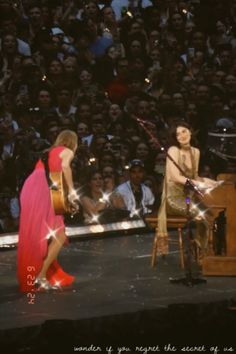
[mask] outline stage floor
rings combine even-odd
[[[191,303],[206,303],[232,299],[236,297],[236,284],[235,277],[208,277],[206,284],[202,284],[191,287],[169,283],[169,277],[177,277],[183,274],[179,267],[179,255],[175,245],[171,245],[171,251],[166,264],[158,257],[158,266],[153,270],[150,265],[150,255],[153,238],[153,234],[148,234],[99,238],[83,241],[71,242],[68,247],[64,247],[58,260],[64,269],[75,276],[76,280],[71,289],[46,293],[37,293],[33,300],[25,294],[19,294],[16,276],[16,250],[0,252],[0,271],[1,283],[0,306],[0,329],[9,329],[41,324],[45,321],[51,319],[68,319],[77,320],[117,314],[134,312],[146,309],[154,309],[167,308],[170,304]],[[175,233],[170,236],[175,238]]]

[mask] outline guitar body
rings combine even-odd
[[[70,212],[70,208],[67,196],[68,196],[68,189],[62,172],[51,172],[50,174],[50,178],[56,188],[50,188],[50,192],[52,204],[56,215],[61,215]]]

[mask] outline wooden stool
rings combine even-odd
[[[178,232],[178,242],[180,254],[180,266],[183,270],[184,268],[184,251],[182,237],[182,230],[186,225],[187,221],[187,217],[177,216],[167,216],[167,228],[177,228]],[[158,240],[157,233],[157,216],[147,216],[145,219],[148,225],[155,229],[155,235],[153,243],[152,251],[151,266],[154,267],[156,263],[157,259]]]

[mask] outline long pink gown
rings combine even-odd
[[[55,214],[51,201],[49,188],[47,182],[43,162],[39,160],[32,173],[25,182],[21,192],[20,199],[21,208],[19,234],[18,250],[17,255],[17,275],[21,292],[31,292],[34,288],[33,282],[41,270],[44,259],[47,255],[48,249],[48,241],[47,236],[52,229],[58,232],[65,229],[63,216]],[[60,286],[70,285],[74,281],[74,277],[64,272],[56,260],[55,260],[48,269],[47,276],[48,281],[53,285],[59,282]],[[65,147],[60,146],[52,148],[49,154],[49,170],[52,172],[58,172],[62,171],[60,154]]]

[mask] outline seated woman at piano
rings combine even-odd
[[[163,183],[162,199],[158,214],[158,225],[157,230],[158,248],[159,254],[166,255],[168,251],[167,215],[176,216],[189,216],[196,224],[196,230],[195,241],[200,250],[200,255],[204,256],[207,251],[209,226],[207,219],[207,210],[199,198],[199,194],[194,189],[194,185],[201,193],[205,190],[216,187],[219,183],[211,179],[199,177],[198,173],[198,169],[200,157],[200,152],[198,148],[192,146],[192,131],[190,126],[186,122],[182,121],[175,124],[171,135],[172,143],[167,153],[165,176]],[[190,203],[187,203],[186,196],[188,196]]]
[[[105,220],[107,215],[107,222],[114,222],[114,216],[111,211],[113,210],[115,215],[115,212],[118,217],[127,216],[126,207],[124,202],[122,196],[114,191],[114,187],[112,181],[104,180],[100,171],[95,169],[90,169],[86,177],[86,182],[82,190],[80,198],[80,203],[82,207],[84,218],[84,223],[88,225],[91,224],[106,223]]]

